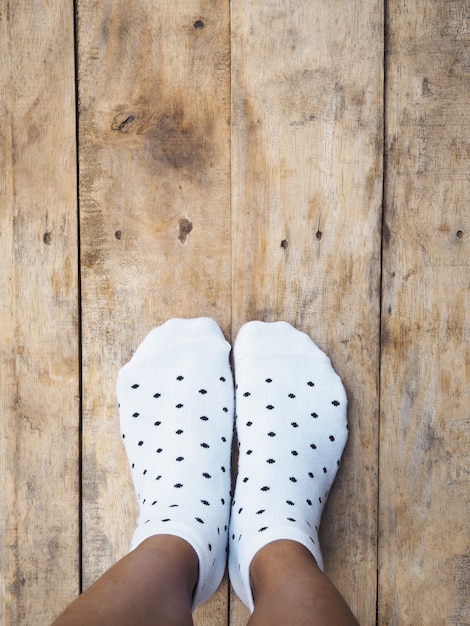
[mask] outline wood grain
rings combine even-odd
[[[136,514],[135,497],[119,432],[114,390],[117,370],[126,361],[149,330],[169,318],[207,315],[216,319],[228,335],[230,331],[230,53],[228,4],[203,0],[150,3],[142,0],[130,3],[80,1],[78,14],[80,102],[80,151],[84,390],[83,478],[84,482],[84,585],[88,585],[128,549]],[[216,623],[227,611],[227,583],[215,598],[197,612],[196,623]]]
[[[380,239],[382,184],[382,88],[383,2],[322,2],[300,1],[288,6],[279,0],[257,3],[238,0],[232,3],[232,139],[233,321],[234,335],[242,323],[252,319],[272,320],[284,319],[308,333],[330,355],[348,390],[351,438],[322,526],[322,542],[328,573],[349,601],[362,624],[373,624],[376,589],[374,573],[376,565],[377,440],[380,278]],[[244,624],[245,615],[233,598],[231,624]]]
[[[387,178],[385,202],[383,309],[383,347],[381,373],[380,564],[379,624],[399,624],[470,625],[470,561],[468,523],[470,517],[469,444],[469,410],[470,354],[469,347],[470,183],[470,78],[468,60],[470,5],[460,2],[406,2],[389,1],[389,34],[387,64]]]
[[[48,623],[78,592],[79,535],[78,446],[79,409],[77,303],[77,230],[73,14],[60,1],[45,2],[0,4],[0,89],[0,250],[1,260],[0,283],[2,322],[0,345],[0,510],[0,615],[3,626]]]

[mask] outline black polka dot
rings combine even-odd
[[[338,459],[337,461],[337,467],[341,466],[340,465],[340,461]]]
[[[225,437],[221,437],[221,439],[224,443],[225,442],[227,441]]]
[[[125,439],[125,434],[122,434],[122,438]]]
[[[335,406],[339,406],[341,404],[336,400],[332,401],[331,404]]]
[[[161,520],[163,522],[168,522],[172,520],[170,518],[166,518]]]
[[[174,432],[178,435],[181,435],[184,431],[181,429],[179,429],[176,431]]]
[[[242,512],[243,508],[242,506],[238,511],[238,515],[239,514]]]
[[[158,454],[162,452],[163,451],[162,448],[158,448],[156,451]]]
[[[265,509],[260,509],[262,510],[259,510],[255,513],[258,515],[259,515],[265,512]]]
[[[265,526],[265,527],[260,528],[258,532],[262,532],[265,531],[268,527]]]
[[[274,464],[275,462],[275,460],[271,458],[269,460],[268,458],[266,462],[269,464]]]
[[[297,521],[293,518],[290,517],[286,519],[289,521],[293,522]]]
[[[160,480],[162,477],[162,475],[158,475],[156,478],[156,480]]]
[[[244,397],[248,397],[252,394],[251,393],[247,391],[247,393],[246,391],[243,395]]]
[[[261,489],[261,491],[265,492],[270,490],[270,487],[268,486],[263,486]]]
[[[205,395],[207,392],[208,391],[204,389],[200,389],[199,392],[200,394]]]
[[[267,383],[271,383],[272,381],[272,379],[270,378],[268,378],[264,381]]]
[[[140,414],[137,412],[135,412],[132,417],[137,418]]]
[[[252,426],[252,421],[248,421],[246,424],[247,428],[248,427]]]
[[[274,406],[270,404],[265,407],[269,410],[273,410],[274,408]]]
[[[209,551],[213,550],[212,549],[212,547],[210,543],[209,542],[208,547]]]
[[[206,449],[210,447],[209,444],[205,443],[201,443],[200,446]]]
[[[251,450],[247,450],[246,454],[249,455],[251,455],[253,451],[250,449]]]
[[[155,502],[152,502],[152,506],[153,506],[158,503],[156,502],[158,501],[153,501]]]
[[[133,384],[132,387],[132,389],[135,389],[139,387],[139,384]]]
[[[319,498],[319,502],[321,505],[322,501],[322,500],[320,496]]]
[[[291,425],[292,427],[296,428],[298,427],[298,423],[294,422],[292,422]]]
[[[146,468],[143,472],[143,475],[146,475],[147,474],[147,470]]]
[[[268,436],[271,437],[275,437],[276,435],[277,434],[272,431],[270,431],[269,433],[268,431]]]
[[[183,484],[179,483],[176,483],[174,486],[174,488],[178,488],[178,489],[183,487]]]
[[[310,478],[314,478],[314,474],[311,472],[308,473],[308,474]]]
[[[349,430],[349,424],[346,424],[346,430],[350,431]]]
[[[316,419],[317,417],[318,419],[318,414],[314,412],[313,413],[312,411],[311,416]]]
[[[135,464],[133,463],[132,462],[131,468],[134,469],[135,468]]]
[[[335,437],[332,435],[329,436],[330,441],[335,441]]]
[[[221,504],[224,505],[225,505],[225,501],[222,497],[221,499]]]
[[[201,475],[203,475],[203,477],[210,479],[211,477],[211,475],[209,473],[205,472]]]
[[[152,396],[155,398],[157,398],[161,397],[161,394],[160,393],[156,393]]]
[[[142,446],[144,442],[143,441],[139,441],[138,444],[138,446]]]
[[[312,506],[312,501],[309,499],[307,499],[306,502],[309,506]]]
[[[313,442],[310,446],[313,450],[317,449],[317,447]]]
[[[248,477],[244,477],[243,480],[244,483],[248,482],[249,478]]]
[[[313,387],[314,385],[315,384],[311,381],[308,381],[307,384],[308,386]]]
[[[226,468],[223,466],[221,466],[221,470],[224,474],[226,472]]]
[[[161,421],[156,421],[154,424],[154,426],[158,426],[161,425]]]
[[[173,504],[168,508],[176,508],[180,505],[177,504]]]
[[[291,393],[290,394],[289,392],[288,397],[292,399],[296,397],[295,394]]]
[[[206,416],[200,416],[200,420],[204,421],[208,421],[210,419]]]
[[[220,381],[225,382],[226,380],[222,375],[219,379]]]
[[[204,524],[204,522],[201,518],[197,517],[195,517],[195,520],[202,524]]]
[[[289,477],[289,480],[292,482],[297,482],[297,479],[294,477]]]
[[[184,405],[181,403],[180,403],[176,405],[176,408],[181,409],[179,408],[183,408]]]
[[[180,462],[184,460],[184,457],[180,456],[175,459],[177,460],[175,461]]]
[[[323,467],[323,472],[326,473],[327,473],[327,468],[325,467]]]
[[[228,408],[227,407],[223,407],[223,412],[227,413],[228,412]]]
[[[201,503],[202,503],[206,506],[210,506],[210,504],[207,500],[201,499]]]
[[[291,506],[294,506],[294,502],[293,502],[290,500],[286,500],[286,503]]]
[[[180,381],[184,379],[185,378],[181,375],[180,375],[176,377],[176,380]]]
[[[298,452],[295,450],[291,450],[291,454],[294,456],[298,456]]]

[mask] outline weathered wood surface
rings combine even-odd
[[[381,396],[379,595],[379,623],[388,625],[417,624],[464,626],[470,624],[470,479],[470,409],[469,295],[470,261],[470,80],[468,52],[470,41],[470,6],[468,2],[430,2],[422,0],[411,3],[389,1],[388,40],[386,170],[384,231]]]
[[[135,498],[119,433],[114,384],[119,366],[125,363],[150,329],[172,317],[210,316],[216,318],[229,338],[230,328],[230,48],[228,3],[191,0],[151,3],[144,0],[133,2],[131,11],[128,2],[99,3],[89,0],[78,3],[78,28],[80,119],[80,176],[83,338],[83,574],[85,587],[127,551],[136,516]],[[228,611],[227,582],[216,597],[198,611],[198,623],[215,623]]]
[[[46,624],[79,592],[79,511],[78,464],[79,389],[78,385],[77,230],[74,51],[73,14],[61,1],[52,2],[0,3],[0,235],[0,299],[2,312],[0,352],[0,621],[3,626]]]
[[[380,0],[267,2],[191,0],[117,2],[77,2],[76,48],[79,80],[79,140],[81,310],[78,305],[76,200],[73,5],[55,2],[10,3],[0,0],[0,212],[0,289],[2,293],[0,467],[0,621],[7,626],[47,623],[79,590],[79,470],[83,481],[83,588],[126,552],[136,516],[136,505],[118,427],[115,393],[116,373],[151,327],[173,316],[209,315],[217,319],[230,340],[248,319],[285,319],[309,333],[330,355],[348,390],[351,437],[321,528],[326,570],[365,624],[470,625],[469,586],[469,309],[470,87],[468,60],[470,9],[467,2]],[[224,582],[217,595],[196,613],[196,625],[245,624],[248,613]],[[79,358],[82,353],[83,453],[79,463]],[[385,191],[382,233],[382,159],[385,155]],[[83,332],[80,344],[77,321],[81,311]],[[387,36],[384,74],[384,17]],[[386,146],[382,147],[385,108]]]
[[[338,479],[323,520],[322,543],[328,573],[348,600],[363,625],[375,623],[376,578],[371,574],[376,568],[377,436],[381,202],[382,198],[383,54],[383,2],[324,3],[305,1],[288,5],[280,0],[255,3],[239,1],[232,3],[232,144],[233,320],[234,332],[249,319],[286,320],[308,333],[330,355],[348,390],[351,437]],[[243,625],[244,616],[235,597],[232,602],[232,624]],[[358,484],[362,487],[359,507],[357,494]]]

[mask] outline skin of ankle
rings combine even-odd
[[[250,577],[255,606],[255,610],[247,626],[261,626],[268,623],[272,626],[295,622],[296,626],[358,626],[356,619],[339,592],[321,571],[312,555],[303,545],[291,540],[280,540],[268,544],[255,555],[250,568]]]
[[[184,540],[176,536],[168,535],[155,535],[146,540],[112,567],[79,597],[54,621],[52,626],[79,626],[85,623],[89,626],[165,626],[192,624],[191,609],[192,599],[198,580],[198,558],[192,547]]]

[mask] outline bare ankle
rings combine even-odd
[[[318,626],[328,624],[334,626],[358,626],[357,621],[339,592],[319,568],[312,554],[302,544],[289,540],[280,540],[268,544],[255,555],[250,568],[252,590],[255,604],[255,609],[248,626],[275,626],[290,623],[305,626]]]

